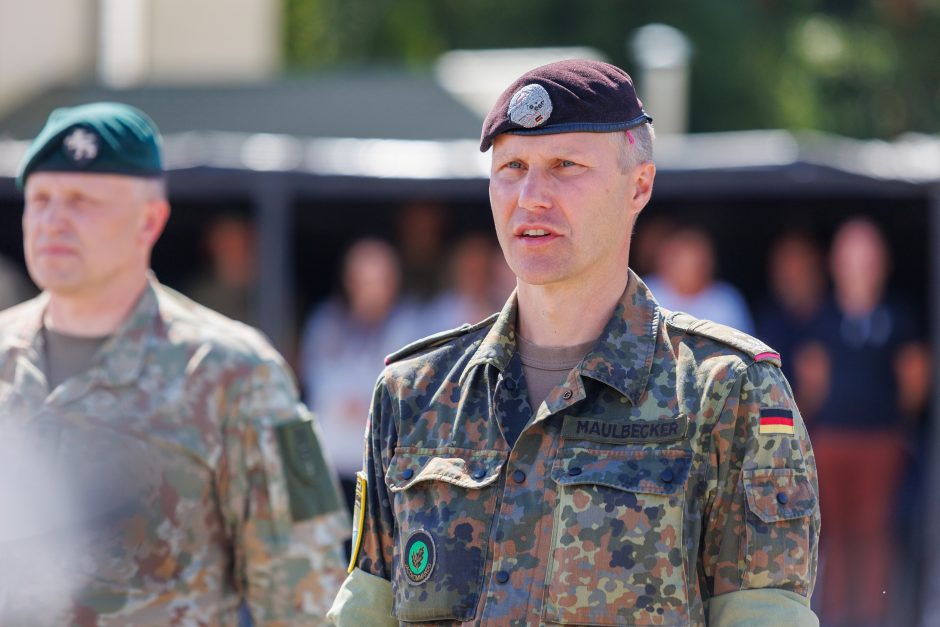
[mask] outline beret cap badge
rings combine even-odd
[[[76,106],[55,109],[27,149],[20,163],[16,179],[16,186],[22,191],[29,176],[35,172],[70,172],[86,174],[108,174],[150,178],[163,177],[162,140],[155,124],[144,112],[132,106],[116,102],[95,102]]]
[[[99,140],[96,134],[85,129],[79,127],[70,132],[63,140],[62,145],[64,150],[70,159],[77,163],[86,163],[92,161],[97,157],[99,149]]]
[[[515,92],[509,102],[508,115],[511,121],[526,128],[532,128],[542,125],[547,121],[553,110],[552,102],[547,91],[542,85],[532,83],[524,86]]]

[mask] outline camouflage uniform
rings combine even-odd
[[[246,599],[257,625],[322,625],[326,608],[344,577],[342,542],[348,535],[348,516],[340,500],[334,476],[324,462],[310,415],[298,402],[296,387],[282,359],[256,331],[212,312],[151,281],[130,317],[96,354],[92,367],[49,392],[43,372],[44,347],[41,326],[46,294],[0,314],[0,426],[6,434],[26,432],[39,466],[54,464],[74,505],[55,520],[40,520],[28,540],[8,533],[0,539],[0,560],[8,565],[17,557],[27,569],[44,547],[58,547],[38,581],[16,581],[8,571],[0,585],[0,623],[7,625],[236,625],[239,602]],[[28,507],[43,509],[43,494],[24,499]],[[56,590],[66,592],[65,598],[51,598]],[[26,482],[33,473],[19,473]]]
[[[364,503],[357,503],[354,566],[329,615],[342,627],[371,616],[370,624],[407,623],[513,625],[816,625],[808,606],[815,576],[819,525],[816,472],[810,443],[775,353],[756,340],[726,327],[662,310],[642,282],[633,274],[615,312],[594,347],[537,410],[529,406],[515,339],[516,302],[513,296],[499,315],[472,327],[434,337],[392,356],[375,389],[366,453]],[[529,421],[514,447],[507,446],[500,423],[515,416]],[[793,435],[780,432],[790,414]]]

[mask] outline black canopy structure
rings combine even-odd
[[[428,74],[369,68],[264,84],[221,86],[154,86],[118,91],[96,86],[60,87],[26,103],[0,120],[0,205],[14,206],[21,202],[12,182],[19,157],[53,108],[100,100],[117,100],[141,107],[155,119],[165,135],[171,197],[175,205],[200,206],[220,201],[248,207],[256,216],[261,231],[261,325],[282,348],[292,326],[293,234],[297,214],[314,213],[319,223],[334,224],[344,219],[343,205],[390,206],[420,197],[473,208],[486,215],[488,158],[476,149],[481,119]],[[712,230],[742,238],[745,254],[753,248],[752,242],[768,238],[795,213],[804,222],[823,219],[832,208],[858,208],[890,216],[886,222],[918,222],[908,213],[912,207],[924,222],[914,232],[926,230],[928,212],[936,218],[940,180],[940,138],[913,135],[895,142],[859,141],[813,133],[795,134],[783,131],[742,132],[658,137],[656,149],[659,172],[651,210],[679,211],[709,222]],[[0,247],[11,248],[14,235],[0,235]],[[940,232],[937,218],[928,222]],[[17,222],[4,221],[9,231]]]

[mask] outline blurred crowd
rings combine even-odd
[[[668,309],[681,310],[751,332],[781,353],[783,366],[811,436],[819,477],[822,523],[820,570],[813,602],[824,626],[905,624],[894,620],[915,603],[917,546],[923,546],[915,521],[924,518],[921,502],[926,417],[930,377],[929,355],[923,319],[902,296],[890,290],[891,254],[876,223],[856,217],[840,224],[826,250],[809,232],[794,231],[781,234],[769,249],[766,290],[752,313],[738,289],[717,278],[714,250],[707,232],[697,228],[656,223],[640,233],[634,259],[660,303]]]
[[[845,221],[826,245],[807,231],[783,232],[769,247],[765,293],[750,304],[736,287],[721,279],[711,238],[706,229],[659,220],[645,222],[634,240],[631,263],[664,307],[720,322],[756,335],[781,353],[784,369],[811,435],[818,468],[823,525],[820,570],[814,602],[824,625],[881,625],[900,605],[913,605],[914,571],[901,565],[918,562],[915,549],[919,508],[930,375],[925,320],[903,297],[890,289],[891,253],[877,225],[864,217]],[[350,502],[362,457],[363,435],[374,384],[387,354],[426,335],[483,319],[501,309],[515,282],[491,233],[471,232],[447,238],[449,214],[445,207],[421,202],[405,206],[398,215],[394,239],[368,237],[351,242],[338,265],[337,290],[312,307],[303,321],[296,365],[306,401],[320,417],[327,452],[338,471]],[[250,324],[257,325],[257,247],[255,230],[249,216],[220,216],[205,227],[205,246],[210,264],[182,289],[196,301]],[[33,292],[18,270],[0,258],[0,309],[26,298]]]

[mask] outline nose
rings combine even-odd
[[[30,212],[32,221],[46,233],[54,233],[63,231],[67,228],[68,218],[68,208],[65,202],[61,199],[54,197],[48,200],[45,205]]]
[[[518,203],[521,208],[532,210],[536,210],[545,209],[551,206],[551,195],[550,182],[546,174],[536,168],[530,168],[526,173],[525,177],[522,182],[519,193]]]

